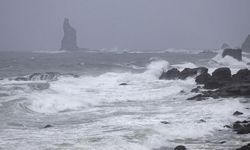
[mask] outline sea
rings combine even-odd
[[[164,51],[96,51],[90,52],[78,51],[74,52],[64,51],[34,51],[30,52],[18,51],[0,51],[0,150],[131,150],[172,150],[179,145],[183,145],[191,150],[232,150],[242,146],[250,141],[250,135],[239,135],[230,129],[223,126],[230,125],[235,121],[248,119],[250,115],[250,98],[229,98],[209,99],[202,101],[190,101],[186,99],[195,95],[191,90],[197,86],[193,77],[185,80],[159,80],[160,73],[172,68],[176,68],[180,70],[202,66],[207,67],[210,73],[220,67],[230,67],[233,74],[240,69],[250,67],[250,57],[249,53],[243,53],[243,61],[238,61],[228,56],[221,58],[221,50],[206,51],[202,50],[176,50],[172,49]],[[36,73],[45,73],[47,72],[56,72],[61,74],[56,80],[38,79],[18,81],[14,78],[22,77]],[[242,116],[232,116],[235,111],[244,112]],[[36,88],[45,84],[45,88]]]

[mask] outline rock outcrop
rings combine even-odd
[[[178,69],[174,68],[167,71],[168,72],[163,72],[159,78],[160,79],[170,80],[179,79],[183,80],[189,77],[194,77],[200,74],[203,74],[208,72],[208,69],[204,67],[199,67],[197,68],[185,68],[184,70],[180,71]]]
[[[56,72],[47,72],[43,73],[35,73],[28,75],[14,78],[13,80],[18,81],[52,81],[59,80],[57,79],[61,76],[67,76],[78,77],[77,75],[71,74],[63,74]]]
[[[236,121],[233,125],[233,130],[237,132],[237,134],[246,134],[250,133],[250,121],[245,121],[247,120],[240,122],[242,121]]]
[[[242,61],[242,50],[240,49],[234,49],[226,48],[228,49],[224,49],[222,55],[223,59],[225,56],[230,56],[238,60],[238,61]]]
[[[63,28],[64,34],[63,38],[61,42],[61,50],[71,50],[69,51],[79,50],[79,47],[77,45],[77,34],[75,29],[70,25],[69,20],[70,19],[66,18],[64,19]]]
[[[244,52],[250,52],[250,36],[249,34],[242,45],[242,47],[241,47]]]

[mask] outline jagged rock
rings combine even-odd
[[[160,79],[164,79],[169,80],[178,79],[180,75],[180,71],[178,69],[174,68],[167,71],[168,72],[163,72],[160,77]]]
[[[207,73],[205,73],[198,75],[195,79],[196,83],[199,84],[204,84],[211,80],[212,78],[212,76],[211,75]]]
[[[61,42],[61,50],[79,50],[78,46],[77,45],[77,34],[75,29],[70,25],[69,20],[70,19],[66,18],[64,19],[63,28],[64,34],[63,38]]]
[[[193,77],[200,74],[207,73],[208,71],[208,69],[204,67],[199,67],[197,68],[185,68],[184,70],[180,72],[178,69],[174,68],[162,73],[159,79],[164,79],[168,80],[179,79],[183,80],[189,77]]]
[[[233,128],[235,132],[236,130],[237,134],[246,134],[250,133],[250,121],[246,121],[247,120],[240,122],[241,121],[237,121],[233,124]]]
[[[29,83],[28,86],[33,90],[45,90],[49,88],[50,86],[50,84],[48,83]]]
[[[77,78],[78,76],[79,75],[69,74],[63,74],[56,72],[46,72],[44,73],[33,73],[33,74],[21,77],[17,77],[13,79],[16,81],[42,81],[40,80],[49,81],[54,81],[58,79],[58,77],[63,76],[61,75],[68,76],[69,76]]]
[[[186,68],[182,71],[180,73],[180,77],[178,78],[182,79],[186,79],[188,77],[193,77],[197,75],[198,74],[203,74],[208,72],[208,69],[204,67],[198,67],[200,68],[196,68],[190,69],[192,68]]]
[[[238,148],[235,150],[250,150],[250,143],[246,145],[241,147],[242,148]]]
[[[225,56],[230,56],[238,60],[239,61],[243,60],[242,59],[242,50],[240,49],[232,49],[226,48],[228,49],[224,49],[222,55],[223,59]]]
[[[176,147],[175,146],[174,150],[186,150],[186,147],[182,145],[180,145]]]
[[[223,49],[230,48],[229,44],[225,43],[223,43],[221,47],[221,49]]]
[[[250,70],[246,69],[242,69],[240,70],[235,74],[232,76],[232,78],[234,81],[243,82],[250,82]]]
[[[244,52],[250,52],[250,36],[249,34],[242,45],[242,47],[241,47]]]
[[[232,79],[231,71],[229,68],[223,67],[225,68],[219,68],[215,70],[212,74],[212,75],[211,79],[210,77],[206,78],[209,80],[205,81],[204,86],[205,89],[215,89],[220,88],[224,86],[229,83],[229,82],[233,80]]]
[[[39,80],[37,81],[41,80],[54,81],[58,79],[58,77],[62,74],[55,72],[48,72],[44,73],[35,73],[29,76],[29,80],[31,81],[35,81]]]
[[[233,113],[234,116],[238,116],[244,114],[241,112],[237,111]]]

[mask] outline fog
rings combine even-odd
[[[250,32],[250,21],[249,17],[250,11],[249,7],[250,5],[250,0],[151,0],[72,0],[24,0],[20,1],[12,0],[0,0],[0,50],[18,50],[22,51],[29,50],[59,50],[60,44],[63,34],[62,25],[64,17],[68,17],[72,26],[77,30],[78,40],[78,47],[96,49],[103,48],[112,49],[110,48],[129,49],[147,49],[154,50],[171,48],[198,49],[203,49],[218,48],[225,42],[232,46],[240,46],[246,37]]]

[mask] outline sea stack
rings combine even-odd
[[[248,35],[246,39],[242,45],[242,50],[245,52],[249,52],[250,54],[250,35]]]
[[[69,20],[70,19],[66,18],[64,19],[63,28],[64,34],[63,38],[61,42],[61,50],[71,50],[69,51],[79,50],[79,47],[77,45],[77,37],[76,30],[70,25]]]

